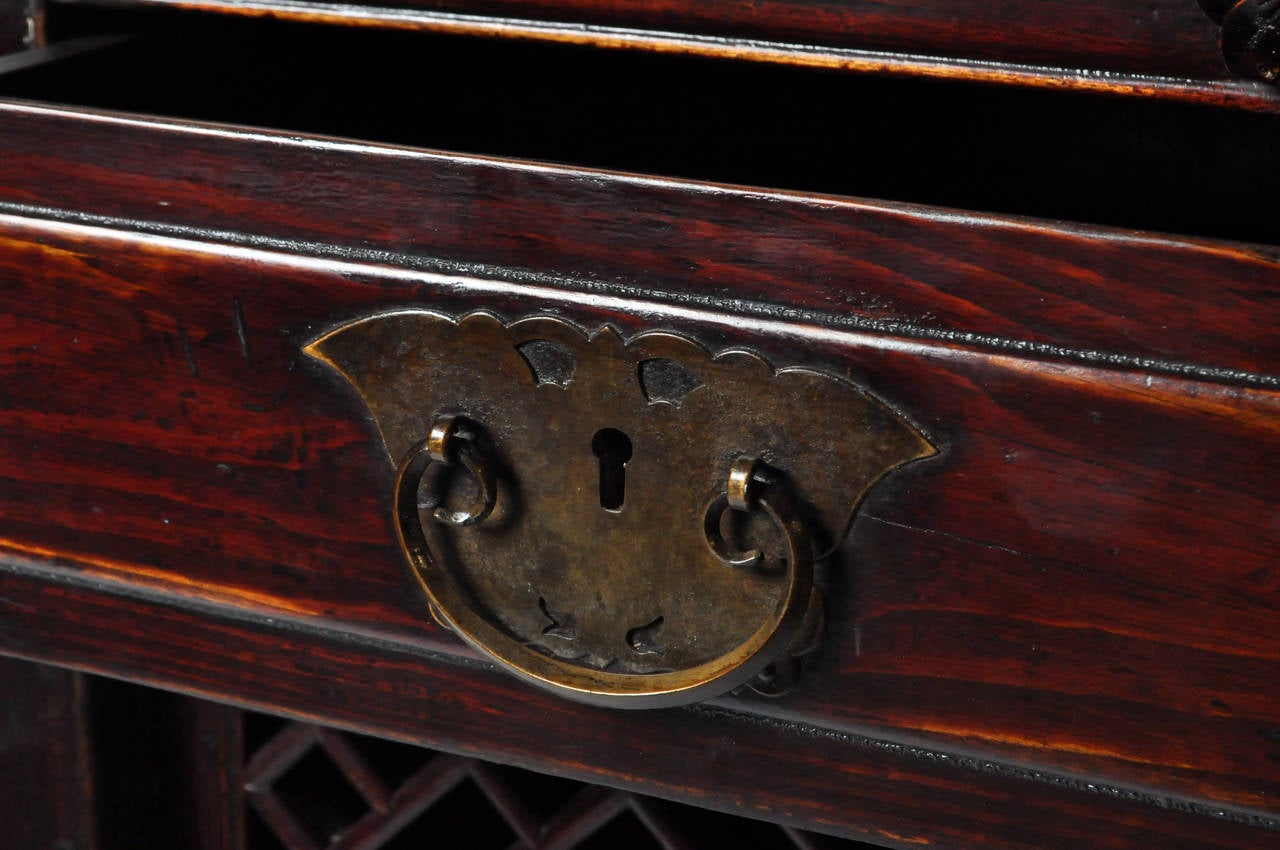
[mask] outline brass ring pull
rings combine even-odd
[[[651,672],[621,672],[612,664],[592,666],[545,651],[505,626],[501,612],[477,610],[472,592],[432,546],[421,519],[417,493],[431,464],[461,465],[475,477],[479,492],[476,505],[469,511],[451,512],[437,506],[432,517],[445,526],[480,528],[456,533],[485,534],[482,522],[497,502],[492,466],[475,440],[475,428],[464,420],[439,419],[433,424],[431,435],[410,448],[400,465],[395,486],[395,513],[402,544],[428,596],[432,610],[447,627],[513,673],[537,685],[583,702],[620,707],[645,708],[681,705],[714,696],[753,682],[792,646],[804,626],[812,619],[813,587],[813,555],[810,540],[785,487],[768,475],[763,465],[744,457],[732,464],[723,492],[709,507],[705,536],[717,561],[742,571],[758,564],[764,556],[760,552],[734,553],[712,528],[710,515],[718,517],[725,510],[763,510],[781,534],[784,554],[779,560],[782,569],[771,574],[779,590],[764,621],[745,631],[745,639],[713,659],[674,670],[660,668]]]

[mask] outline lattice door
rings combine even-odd
[[[695,848],[749,847],[758,850],[852,849],[866,846],[743,818],[715,813],[648,797],[328,729],[252,715],[246,718],[246,743],[250,751],[244,774],[244,788],[255,815],[248,824],[252,850],[398,850],[410,848],[462,848],[476,850],[688,850]]]
[[[393,850],[718,850],[729,847],[751,850],[864,850],[864,845],[598,786],[260,714],[114,681],[88,677],[97,836],[83,850]]]

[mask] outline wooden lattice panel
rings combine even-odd
[[[464,834],[472,850],[490,847],[514,850],[639,850],[643,848],[690,850],[731,845],[777,850],[854,849],[867,846],[776,825],[701,810],[627,792],[550,777],[470,759],[300,723],[288,723],[251,750],[244,772],[246,796],[266,829],[257,831],[254,850],[283,847],[293,850],[390,850],[405,846],[422,846],[421,837],[434,834],[447,841]]]

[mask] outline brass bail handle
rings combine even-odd
[[[728,567],[752,568],[763,559],[763,553],[756,549],[736,551],[729,547],[720,530],[724,511],[729,510],[747,513],[758,507],[764,510],[776,527],[782,530],[788,543],[787,558],[801,558],[795,569],[804,574],[803,581],[810,589],[802,620],[786,650],[747,683],[752,690],[764,696],[782,696],[794,688],[800,675],[800,658],[817,649],[825,623],[825,606],[821,595],[812,582],[813,561],[811,545],[807,530],[795,509],[789,489],[781,485],[778,474],[757,458],[743,454],[731,464],[725,492],[712,501],[704,516],[704,533],[707,544],[716,558]]]
[[[710,501],[703,520],[704,536],[713,556],[728,569],[747,569],[764,558],[760,551],[735,552],[719,532],[724,511],[764,511],[784,541],[785,589],[771,617],[737,647],[718,658],[686,669],[654,673],[627,673],[585,668],[530,648],[472,608],[454,573],[434,555],[422,524],[418,493],[432,464],[464,469],[474,479],[476,494],[467,509],[454,511],[438,503],[431,517],[442,525],[455,527],[479,525],[491,514],[498,499],[493,465],[479,445],[477,427],[463,417],[441,416],[432,421],[429,435],[409,449],[398,468],[395,489],[395,511],[401,542],[428,596],[432,612],[443,625],[523,679],[581,702],[631,708],[670,707],[716,696],[745,684],[766,695],[782,694],[793,684],[799,668],[793,658],[812,648],[822,623],[822,604],[813,584],[813,553],[810,538],[785,484],[761,460],[742,455],[731,464],[723,493]]]

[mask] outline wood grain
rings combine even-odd
[[[333,632],[286,627],[183,608],[119,586],[120,594],[73,571],[25,570],[12,558],[4,563],[5,627],[0,637],[4,651],[124,676],[252,707],[470,755],[865,840],[891,847],[1073,848],[1085,844],[1102,848],[1174,847],[1252,850],[1273,839],[1272,821],[1241,824],[1221,812],[1135,790],[1079,781],[880,740],[755,721],[748,715],[712,709],[667,710],[657,715],[592,709],[511,686],[508,679],[481,667],[451,664],[416,653],[350,641]]]
[[[1168,0],[1143,5],[1129,0],[1092,0],[1086,4],[1041,0],[1010,5],[963,0],[896,2],[877,0],[748,3],[620,0],[609,4],[582,0],[554,3],[531,0],[414,0],[398,3],[281,2],[273,0],[141,0],[146,5],[256,17],[527,39],[947,79],[969,79],[1046,88],[1068,88],[1229,104],[1256,109],[1274,109],[1280,99],[1269,86],[1239,80],[1227,70],[1218,51],[1216,29],[1192,0]]]
[[[1204,25],[1197,5],[1172,0],[1144,4],[1126,0],[1090,0],[1085,4],[1048,0],[1031,0],[1007,7],[969,0],[909,0],[900,3],[881,0],[832,0],[805,3],[782,0],[752,4],[722,0],[707,2],[620,0],[604,4],[583,0],[555,4],[539,0],[412,0],[406,5],[419,7],[656,29],[683,29],[719,36],[864,47],[890,51],[1065,66],[1102,66],[1109,70],[1188,75],[1221,72],[1212,55],[1212,27]]]
[[[1280,662],[1276,456],[1280,455],[1280,351],[1275,338],[1280,261],[1272,248],[623,175],[7,104],[0,143],[0,639],[2,650],[369,731],[900,846],[1259,847],[1279,830]],[[392,470],[357,397],[301,354],[301,346],[340,322],[403,305],[519,316],[538,312],[629,333],[664,326],[718,347],[748,346],[778,365],[811,365],[851,376],[910,416],[943,452],[892,476],[868,495],[838,563],[825,570],[830,634],[796,693],[780,701],[740,698],[685,711],[624,715],[561,703],[493,673],[432,621],[396,546],[390,511]]]
[[[911,414],[946,451],[943,459],[902,472],[868,497],[845,557],[856,569],[831,571],[831,638],[801,693],[783,702],[752,701],[752,711],[844,730],[876,733],[1271,812],[1276,792],[1275,694],[1260,686],[1277,674],[1275,546],[1280,539],[1269,458],[1280,448],[1276,392],[1043,363],[897,338],[776,325],[638,304],[630,316],[588,294],[529,292],[455,278],[450,286],[426,276],[262,253],[229,257],[224,249],[8,219],[5,331],[3,545],[15,557],[74,561],[79,571],[188,599],[434,651],[462,652],[431,624],[395,547],[389,519],[390,469],[356,399],[299,357],[299,345],[331,321],[410,302],[457,312],[480,306],[514,316],[543,309],[633,330],[660,324],[722,344],[749,344],[780,364],[799,360],[851,371]],[[41,295],[74,286],[75,298],[58,302]]]
[[[14,848],[64,848],[68,850],[95,850],[94,794],[85,697],[85,676],[70,671],[41,666],[11,658],[1,658],[0,663],[0,769],[0,823],[4,823],[5,843]],[[0,606],[13,606],[15,600],[3,599]]]
[[[0,203],[21,212],[326,256],[486,275],[609,295],[769,316],[783,308],[800,321],[1101,365],[1275,385],[1280,371],[1280,307],[1270,295],[1280,283],[1280,249],[834,197],[721,186],[213,127],[196,127],[14,103],[0,105]]]

